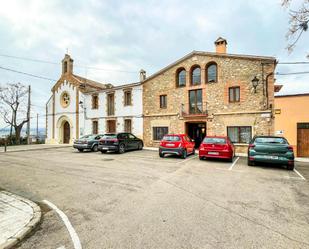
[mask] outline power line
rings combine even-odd
[[[305,71],[303,72],[298,72],[284,73],[277,72],[276,75],[296,75],[305,74],[309,74],[309,71]]]
[[[284,64],[288,65],[299,64],[309,64],[309,62],[279,62],[276,64]]]
[[[0,54],[1,57],[3,57],[15,59],[29,61],[33,62],[49,64],[55,65],[59,65],[62,63],[56,62],[48,61],[40,59],[36,59],[27,57],[22,57],[10,55],[4,54]],[[78,65],[74,65],[74,67],[86,69],[96,70],[107,71],[111,71],[125,73],[133,73],[135,74],[139,72],[137,71],[132,71],[122,70],[112,69],[102,68],[87,66],[80,65],[76,64]]]
[[[20,71],[13,69],[0,66],[0,70],[1,69],[12,72],[21,74],[37,78],[50,81],[57,81],[57,80],[49,78],[46,77],[33,74]]]

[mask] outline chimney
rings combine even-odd
[[[144,81],[146,78],[146,71],[142,69],[140,71],[140,82]]]
[[[63,60],[62,61],[62,74],[73,74],[73,59],[69,56],[71,55],[65,54],[65,56]]]
[[[214,43],[215,43],[216,51],[216,53],[224,53],[225,55],[226,51],[226,47],[227,43],[226,39],[222,38],[223,37],[219,37]]]

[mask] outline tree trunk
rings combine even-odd
[[[20,138],[21,128],[23,127],[15,126],[17,127],[13,127],[15,128],[15,132],[16,144],[19,145],[20,143]]]

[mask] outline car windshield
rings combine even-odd
[[[105,134],[103,137],[103,139],[117,139],[117,134]]]
[[[259,137],[255,139],[255,143],[266,143],[281,144],[287,144],[287,140],[285,138],[275,137]]]
[[[205,138],[203,142],[205,144],[226,144],[226,139],[224,138],[211,138],[207,137],[209,138]]]
[[[175,136],[168,135],[164,136],[162,140],[167,141],[180,141],[180,137],[179,136]]]
[[[95,137],[95,135],[85,135],[80,138],[81,139],[94,139]]]

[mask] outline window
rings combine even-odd
[[[217,64],[215,63],[211,63],[207,66],[206,71],[206,82],[211,83],[217,82]]]
[[[92,109],[98,109],[98,95],[92,95]]]
[[[229,90],[229,102],[240,102],[240,87],[230,87]]]
[[[127,106],[131,105],[132,103],[132,92],[130,91],[125,91],[124,94],[124,105]]]
[[[108,133],[112,133],[116,132],[116,120],[107,120],[107,131]]]
[[[167,95],[160,95],[160,108],[167,108]]]
[[[67,73],[67,62],[66,60],[63,64],[63,72],[66,73]]]
[[[124,122],[124,131],[130,133],[132,132],[132,123],[131,119],[125,119]]]
[[[201,84],[201,68],[199,66],[195,66],[191,71],[191,85],[196,85]]]
[[[176,79],[177,83],[177,87],[182,87],[186,85],[186,72],[184,68],[180,68],[182,69],[178,69],[176,77],[177,77]]]
[[[252,136],[252,131],[251,126],[232,126],[234,127],[229,127],[227,128],[227,132],[228,136],[233,143],[244,143],[249,144]]]
[[[110,116],[114,115],[114,94],[112,93],[113,94],[108,94],[107,97],[107,114]]]
[[[203,109],[202,102],[202,90],[200,89],[196,90],[193,90],[189,91],[189,113],[192,114],[197,114],[202,113]]]
[[[93,121],[92,122],[92,133],[94,134],[98,134],[98,122],[99,121],[95,120]]]
[[[167,133],[168,135],[168,127],[153,127],[153,140],[161,140]]]
[[[134,140],[132,139],[136,139],[136,137],[132,134],[129,133],[128,136],[128,138]]]
[[[65,108],[69,106],[70,102],[70,97],[69,93],[65,91],[65,92],[62,93],[60,99],[61,104],[63,108]]]

